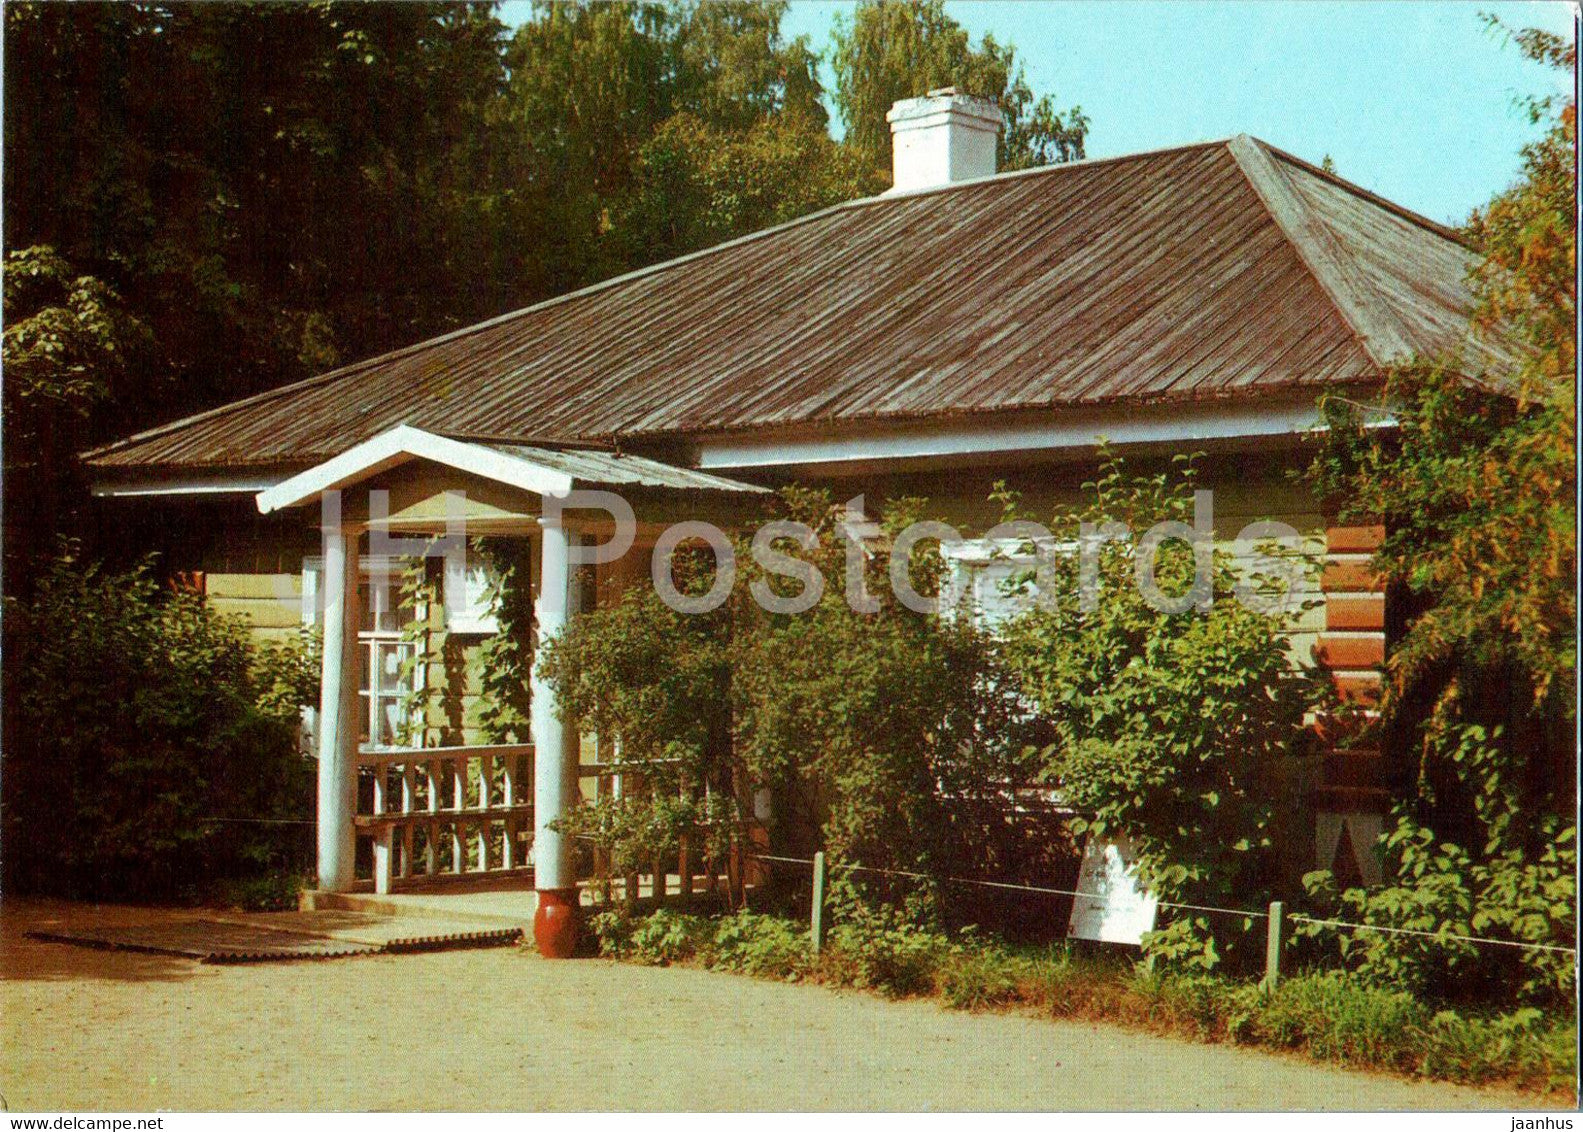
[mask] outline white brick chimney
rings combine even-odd
[[[992,175],[996,172],[996,144],[1002,114],[994,103],[958,93],[954,86],[932,90],[922,97],[897,101],[886,115],[893,135],[893,192],[903,192]]]

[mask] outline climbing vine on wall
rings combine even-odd
[[[533,594],[530,543],[524,539],[485,538],[472,540],[469,551],[483,557],[491,566],[491,582],[486,598],[498,630],[481,644],[475,661],[479,692],[473,723],[487,742],[527,742],[530,738],[531,703],[530,678],[533,659]]]
[[[430,568],[435,559],[425,556],[410,559],[401,576],[399,587],[400,607],[410,615],[402,624],[400,635],[404,647],[400,675],[403,694],[400,703],[400,725],[395,737],[400,746],[430,747],[435,729],[434,723],[445,692],[443,683],[434,679],[435,666],[442,664],[447,634],[442,620],[436,616],[441,606],[440,577]]]

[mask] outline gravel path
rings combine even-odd
[[[22,931],[46,923],[145,922],[152,911],[9,900],[0,906],[0,1088],[10,1110],[121,1110],[944,1109],[1335,1109],[1530,1108],[1533,1098],[1324,1068],[1292,1058],[1136,1034],[1122,1029],[1006,1015],[968,1015],[935,1006],[681,969],[653,969],[595,961],[549,962],[519,948],[224,967],[159,956],[98,951],[26,939]]]

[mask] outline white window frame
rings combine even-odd
[[[376,620],[373,628],[360,627],[358,633],[361,675],[357,694],[362,705],[360,728],[360,748],[367,751],[388,750],[392,745],[376,743],[373,738],[379,734],[384,704],[419,692],[418,672],[415,668],[409,676],[410,685],[391,691],[376,690],[376,676],[382,652],[395,644],[399,663],[406,663],[401,653],[414,651],[416,646],[401,640],[401,628],[379,628]],[[320,627],[322,611],[318,596],[323,567],[322,556],[304,557],[302,569],[302,621],[306,627]],[[382,572],[387,582],[386,594],[399,587],[399,572],[388,559],[380,560],[366,554],[360,558],[359,586],[368,584],[370,595],[374,592],[372,582]],[[311,718],[305,718],[305,725],[315,740],[317,735],[317,711],[311,711]]]
[[[941,549],[949,570],[953,587],[962,587],[963,601],[953,613],[964,612],[980,627],[993,632],[999,622],[1022,610],[1009,608],[993,619],[988,618],[983,585],[991,580],[988,567],[1004,564],[1020,570],[1036,570],[1040,559],[1039,550],[1056,555],[1074,555],[1078,548],[1075,541],[1011,536],[1013,537],[965,539]],[[1037,549],[1031,553],[1023,549],[1032,540]],[[1037,597],[1030,592],[1022,599],[1031,604]],[[995,596],[997,603],[1005,600],[998,592]],[[1003,579],[996,578],[993,583],[998,587]]]

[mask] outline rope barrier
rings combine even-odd
[[[1517,941],[1420,930],[1316,918],[1295,914],[1289,918],[1294,922],[1304,922],[1321,926],[1344,927],[1390,934],[1421,937],[1439,940],[1452,940],[1464,942],[1572,954],[1576,954],[1576,948],[1557,945],[1536,944]]]
[[[1426,938],[1442,941],[1454,941],[1576,955],[1576,947],[1528,943],[1521,941],[1401,928],[1313,917],[1293,914],[1289,920],[1325,927],[1344,928]],[[843,866],[850,871],[905,877],[919,880],[1103,900],[1100,894],[1048,887],[954,877],[937,878],[911,871],[883,869],[869,866]],[[1157,901],[1158,907],[1239,916],[1248,918],[1269,919],[1269,912],[1164,901]],[[749,855],[763,861],[812,866],[813,860],[754,853]]]
[[[1035,886],[970,878],[950,877],[937,878],[917,872],[883,869],[867,866],[842,866],[850,871],[905,877],[932,882],[965,885],[1103,900],[1102,894],[1042,886]],[[1268,912],[1245,910],[1175,902],[1157,901],[1159,907],[1259,918],[1268,918]],[[807,865],[813,865],[812,860],[756,854],[749,854],[759,860]]]
[[[284,819],[262,818],[232,817],[209,817],[201,820],[217,822],[259,824],[283,824],[312,826],[318,824],[313,819]]]

